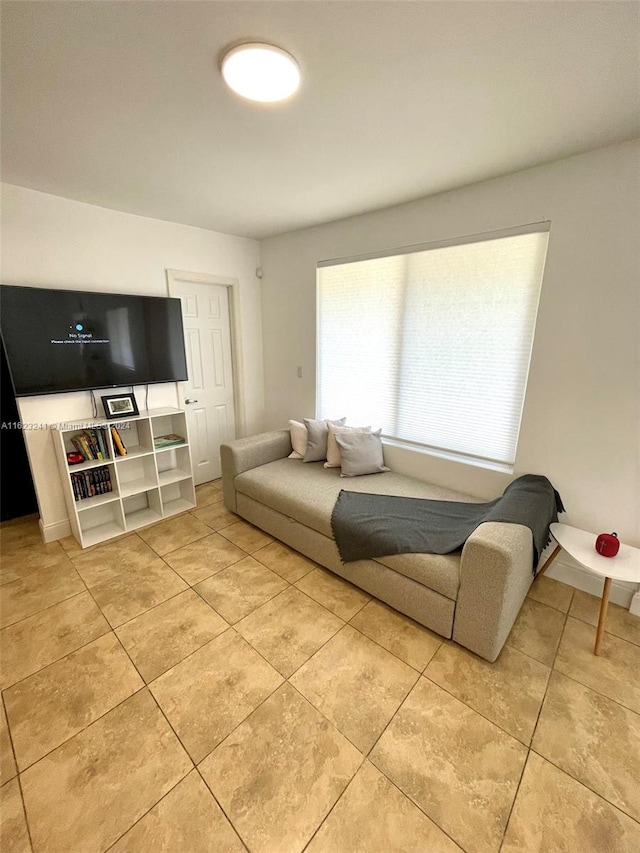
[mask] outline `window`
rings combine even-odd
[[[384,436],[399,443],[500,466],[514,464],[548,240],[548,223],[490,235],[399,250],[372,257],[322,262],[317,270],[318,330],[317,416],[338,417],[347,414],[349,424],[381,426]]]

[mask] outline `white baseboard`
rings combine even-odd
[[[41,518],[39,524],[43,541],[46,543],[52,542],[66,537],[72,534],[71,527],[68,519],[50,524],[44,525]]]
[[[570,562],[570,558],[563,553],[554,562],[544,575],[557,580],[600,598],[602,594],[604,580],[584,569],[574,562]],[[630,610],[640,616],[640,592],[637,584],[613,580],[610,591],[610,601],[623,607],[629,609],[633,599],[635,610]]]

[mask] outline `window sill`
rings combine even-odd
[[[425,455],[472,466],[502,473],[513,474],[514,468],[513,464],[502,463],[484,459],[465,454],[452,452],[430,447],[416,443],[396,439],[382,435],[382,439],[383,445]]]

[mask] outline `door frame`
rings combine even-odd
[[[242,378],[244,374],[241,344],[241,322],[239,280],[235,278],[171,269],[166,270],[168,296],[172,296],[172,284],[179,282],[186,282],[190,284],[209,284],[227,287],[228,294],[232,371],[232,380],[234,397],[235,437],[245,436],[245,401],[244,384]],[[184,396],[184,386],[178,382],[180,405],[185,409]]]

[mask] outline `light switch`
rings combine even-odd
[[[302,368],[301,366],[297,366],[297,376],[298,378],[302,378]]]

